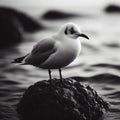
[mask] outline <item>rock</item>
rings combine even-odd
[[[76,14],[61,12],[63,11],[51,10],[47,12],[43,15],[43,19],[50,20],[54,20],[65,19],[73,17],[74,17],[78,16]]]
[[[34,32],[34,31],[42,29],[43,27],[34,20],[34,19],[23,13],[13,9],[12,8],[0,7],[0,49],[10,47],[14,45],[15,45],[23,40],[23,34],[24,30],[26,32]]]
[[[32,32],[43,29],[43,26],[34,19],[26,14],[16,10],[12,8],[2,7],[0,7],[0,16],[1,14],[9,18],[9,17],[12,18],[10,17],[15,18],[20,22],[20,23],[22,27],[24,30],[24,31],[28,32]],[[14,22],[14,19],[13,20]]]
[[[107,103],[98,95],[96,91],[89,86],[82,85],[79,81],[78,83],[75,79],[70,78],[66,78],[65,80],[64,78],[64,84],[65,85],[61,84],[59,79],[53,79],[52,81],[52,85],[50,84],[50,80],[48,81],[44,80],[36,83],[28,88],[23,97],[19,103],[17,107],[17,111],[21,120],[95,120],[99,119],[108,108],[108,103]]]
[[[112,5],[112,4],[108,6],[105,8],[105,11],[108,13],[120,13],[120,6],[116,5]]]
[[[22,33],[20,23],[14,16],[11,16],[4,12],[2,13],[0,10],[0,49],[9,47],[14,45],[22,41],[23,37],[22,38]]]

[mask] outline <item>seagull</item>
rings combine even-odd
[[[40,68],[47,69],[49,69],[48,70],[50,81],[52,80],[51,71],[51,69],[57,69],[59,70],[59,74],[61,83],[63,83],[63,80],[61,72],[61,68],[62,68],[68,65],[75,60],[78,55],[79,55],[81,50],[81,46],[80,37],[81,37],[85,38],[89,40],[89,37],[81,32],[80,28],[74,23],[67,23],[60,27],[60,28],[56,33],[49,37],[47,37],[38,42],[33,48],[31,52],[26,55],[25,56],[14,59],[15,60],[11,63],[18,63],[24,65],[32,65]]]

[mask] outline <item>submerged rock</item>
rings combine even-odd
[[[12,18],[13,18],[13,22],[15,17],[18,21],[19,21],[21,25],[24,30],[25,31],[29,32],[33,32],[37,30],[43,29],[43,26],[35,20],[35,19],[24,13],[19,11],[12,8],[2,7],[0,7],[0,13],[0,17],[3,17],[1,15],[3,15],[7,17],[9,18],[7,19]]]
[[[108,103],[107,103],[98,95],[96,91],[89,86],[82,85],[81,83],[76,81],[77,80],[70,78],[66,78],[68,79],[64,79],[64,85],[60,83],[60,80],[58,79],[54,79],[52,80],[52,84],[51,86],[50,81],[51,80],[47,81],[46,80],[38,82],[28,88],[20,102],[17,107],[17,111],[21,120],[96,120],[103,116],[104,111],[108,109]]]
[[[120,6],[116,5],[112,4],[114,5],[110,4],[112,5],[107,6],[105,9],[106,12],[109,13],[120,13]]]
[[[23,34],[24,30],[26,32],[33,32],[37,30],[44,28],[32,18],[27,15],[26,14],[13,9],[14,8],[0,7],[0,48],[5,48],[10,47],[14,45],[15,45],[23,40]]]
[[[76,14],[61,12],[63,11],[51,10],[47,12],[43,15],[43,19],[50,20],[56,20],[69,18],[78,16]]]
[[[16,18],[15,16],[12,16],[6,12],[3,12],[3,9],[2,11],[0,7],[0,48],[10,47],[10,46],[22,41],[22,31],[21,31],[22,29],[20,23]]]

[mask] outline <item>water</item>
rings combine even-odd
[[[27,13],[31,15],[44,24],[48,29],[31,34],[28,34],[24,42],[20,43],[18,46],[0,51],[0,107],[0,111],[8,111],[5,113],[10,113],[11,109],[16,107],[16,105],[19,101],[26,89],[31,85],[40,80],[48,79],[48,74],[46,70],[36,68],[32,66],[24,66],[16,65],[9,63],[15,58],[21,56],[28,53],[32,48],[34,44],[42,38],[49,35],[53,33],[57,30],[60,25],[69,21],[77,23],[81,27],[82,31],[90,37],[90,41],[84,40],[86,39],[81,39],[82,43],[82,51],[79,57],[70,65],[63,69],[62,73],[64,77],[70,77],[74,76],[77,77],[81,77],[81,83],[88,84],[94,88],[104,99],[110,103],[110,110],[104,115],[103,120],[119,120],[120,118],[120,60],[120,54],[119,56],[120,48],[120,15],[116,14],[115,15],[111,15],[104,13],[102,9],[97,8],[93,7],[89,9],[83,8],[71,8],[71,12],[78,13],[76,14],[81,14],[81,13],[86,15],[86,17],[78,17],[67,20],[50,21],[44,20],[40,18],[47,9],[45,8],[21,8],[21,10],[27,11]],[[58,70],[53,70],[53,77],[58,77]],[[13,113],[13,115],[9,114],[10,118],[6,120],[13,120],[12,116],[15,116],[14,120],[18,120]],[[66,11],[69,9],[61,9]],[[8,115],[4,114],[5,118]]]

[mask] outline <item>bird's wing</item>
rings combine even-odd
[[[45,39],[39,42],[33,47],[32,54],[38,53],[36,52],[42,53],[46,52],[54,48],[55,44],[55,40],[54,42],[53,39]]]
[[[47,60],[50,55],[56,52],[56,48],[57,49],[55,45],[55,41],[52,39],[45,39],[41,41],[36,44],[33,48],[32,52],[25,58],[25,62],[28,64],[32,64],[33,65],[38,66],[44,62],[46,60]]]

